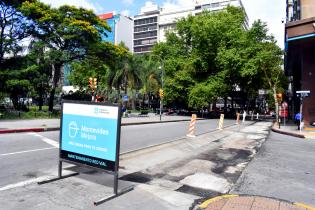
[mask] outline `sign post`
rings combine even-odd
[[[283,102],[282,105],[282,107],[284,111],[283,117],[284,119],[284,127],[286,125],[285,122],[286,122],[287,112],[286,113],[288,105],[287,102]]]
[[[296,91],[296,96],[300,98],[300,115],[301,113],[300,122],[300,132],[302,132],[302,128],[304,125],[303,123],[302,125],[303,112],[302,114],[303,108],[303,102],[304,98],[308,97],[310,94],[310,90],[302,90],[300,91]]]
[[[62,114],[60,123],[60,145],[59,156],[58,177],[54,179],[45,182],[45,183],[65,178],[62,175],[62,162],[66,162],[85,167],[91,167],[98,170],[104,170],[114,175],[114,194],[108,197],[94,203],[95,206],[133,189],[129,189],[119,193],[118,190],[118,175],[119,163],[120,141],[120,134],[121,120],[120,116],[121,108],[117,105],[107,104],[91,102],[63,101],[62,106]]]

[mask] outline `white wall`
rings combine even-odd
[[[115,38],[116,44],[118,44],[122,42],[128,47],[131,52],[133,52],[133,36],[134,24],[133,20],[129,19],[129,18],[122,15],[121,14],[118,23],[117,21],[116,28],[116,34],[117,34]]]

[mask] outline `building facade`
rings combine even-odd
[[[243,8],[245,12],[245,10],[241,0],[202,0],[196,1],[194,6],[173,10],[166,10],[163,8],[161,8],[157,5],[152,5],[142,8],[140,14],[134,17],[134,23],[133,46],[134,53],[140,54],[147,53],[151,51],[154,44],[158,42],[162,42],[166,40],[166,31],[175,29],[176,21],[182,18],[184,18],[190,15],[194,16],[200,14],[204,10],[213,11],[219,11],[225,8],[230,5]],[[246,20],[243,27],[248,28],[248,19],[246,15]]]
[[[303,100],[303,116],[305,127],[312,127],[311,123],[315,122],[315,69],[314,71],[315,61],[314,57],[315,55],[315,0],[287,0],[287,19],[285,27],[285,72],[289,79],[290,83],[287,96],[292,109],[292,113],[296,113],[299,112],[301,103],[300,97],[296,93],[296,91],[303,90],[309,90],[311,95]]]
[[[132,52],[133,48],[133,39],[131,35],[133,32],[133,24],[134,24],[133,20],[129,17],[123,16],[125,15],[111,13],[107,13],[105,14],[99,15],[99,17],[107,22],[111,29],[111,30],[112,31],[107,33],[108,37],[104,36],[102,37],[104,41],[107,41],[117,45],[123,42],[128,49]]]
[[[131,35],[132,35],[133,31],[133,20],[129,17],[119,14],[115,15],[114,13],[106,13],[98,16],[102,19],[105,20],[111,29],[111,32],[107,32],[107,36],[102,36],[102,40],[105,41],[110,42],[113,44],[117,45],[123,42],[128,49],[132,52],[133,48],[133,39]],[[61,76],[62,86],[62,91],[65,93],[69,93],[70,91],[74,92],[78,89],[76,89],[71,85],[69,80],[68,78],[71,72],[71,67],[69,64],[65,64],[63,68],[63,71]]]

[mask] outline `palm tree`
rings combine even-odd
[[[144,93],[143,94],[143,105],[144,103],[146,95],[148,98],[148,106],[150,106],[150,97],[151,93],[157,93],[160,85],[159,86],[160,81],[159,80],[158,63],[153,60],[149,57],[147,56],[143,56],[142,59],[142,68],[139,74],[142,86],[140,92]]]
[[[110,77],[109,76],[110,80],[109,85],[110,83],[112,87],[115,87],[118,91],[119,96],[122,89],[123,90],[125,95],[127,95],[128,91],[128,89],[131,90],[132,94],[132,106],[133,110],[135,108],[134,99],[134,94],[133,94],[140,84],[139,74],[138,67],[138,60],[134,57],[136,56],[131,56],[124,59],[120,62],[117,64],[117,68],[112,73]]]

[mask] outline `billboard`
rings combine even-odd
[[[120,137],[120,111],[119,106],[102,104],[89,102],[82,102],[64,101],[62,105],[61,130],[60,137],[60,158],[69,161],[79,163],[98,168],[113,171],[115,171],[118,164]]]

